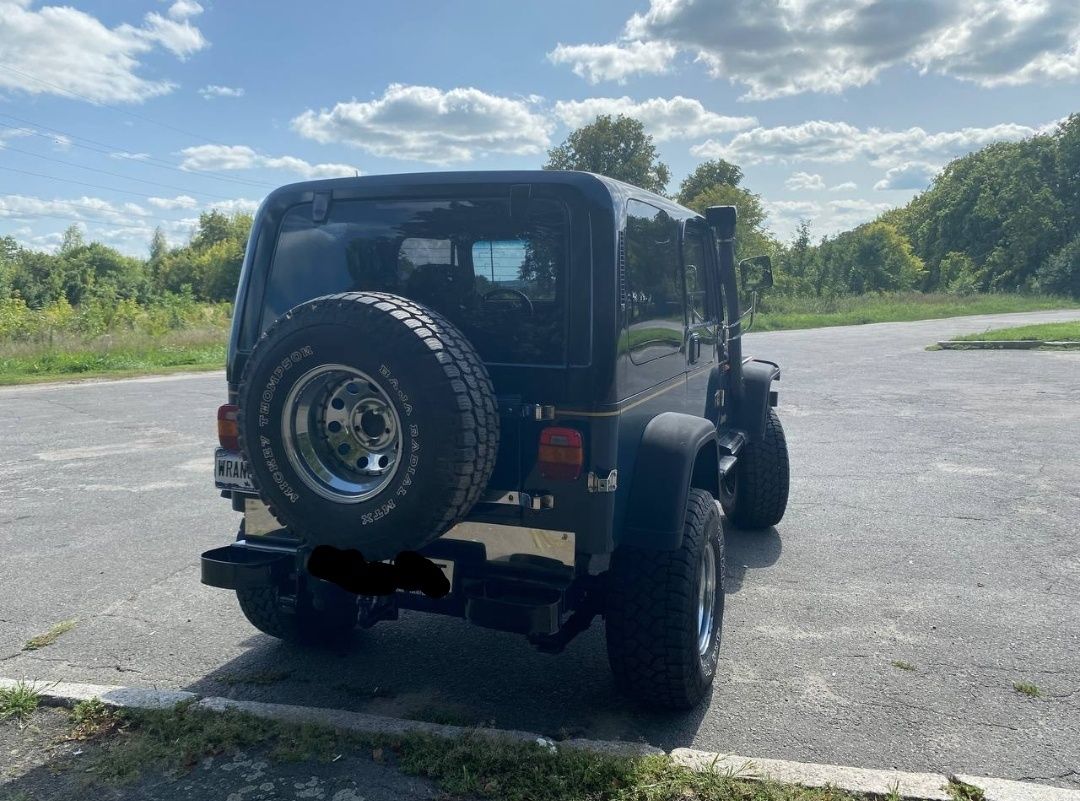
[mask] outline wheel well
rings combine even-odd
[[[690,486],[710,493],[714,499],[719,499],[719,457],[715,440],[702,445],[695,458],[690,481]]]

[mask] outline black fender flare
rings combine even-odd
[[[719,487],[717,432],[714,423],[702,417],[678,412],[664,412],[653,418],[645,427],[636,457],[627,510],[620,543],[637,548],[661,550],[673,550],[681,544],[688,494],[691,487],[703,488],[717,498]]]
[[[779,380],[781,371],[777,364],[753,358],[742,365],[742,395],[737,413],[738,427],[745,432],[752,442],[763,438],[768,408],[776,405],[776,397],[772,389],[773,382]]]

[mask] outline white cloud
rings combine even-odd
[[[198,93],[208,100],[215,98],[222,97],[232,98],[243,97],[245,93],[245,89],[241,87],[233,87],[211,84],[198,89]]]
[[[197,171],[223,171],[261,168],[278,169],[295,173],[309,179],[353,176],[359,173],[358,169],[351,165],[338,163],[327,163],[313,164],[299,158],[291,156],[272,157],[259,153],[252,148],[244,145],[217,145],[209,144],[185,148],[179,152],[185,157],[179,166],[183,169]]]
[[[112,201],[90,196],[50,199],[13,194],[0,196],[0,221],[27,221],[8,231],[23,245],[39,249],[54,250],[63,239],[59,231],[36,234],[39,228],[64,228],[73,223],[82,228],[87,239],[102,242],[130,255],[144,256],[155,229],[160,226],[171,246],[186,242],[197,223],[199,213],[210,210],[219,210],[229,214],[238,212],[253,213],[261,201],[248,198],[236,198],[203,204],[183,195],[172,198],[149,198],[146,207],[137,203]],[[183,209],[185,213],[178,218],[161,216],[161,210]]]
[[[151,80],[141,76],[142,57],[160,47],[183,59],[208,45],[198,29],[186,18],[166,17],[154,12],[148,13],[140,26],[123,23],[111,29],[91,14],[66,6],[45,6],[31,9],[31,0],[0,0],[0,62],[9,67],[0,71],[0,88],[34,94],[54,94],[68,98],[78,94],[96,102],[140,102],[172,91],[176,84],[166,80]]]
[[[557,101],[553,112],[563,123],[574,129],[591,122],[599,115],[624,115],[632,117],[643,123],[647,132],[659,141],[681,138],[706,136],[749,128],[757,123],[756,118],[744,116],[738,117],[725,116],[706,110],[699,100],[678,96],[671,98],[654,98],[637,102],[626,96],[618,98],[590,98],[580,101]]]
[[[801,171],[797,171],[790,176],[785,182],[785,187],[790,190],[796,191],[801,190],[821,190],[825,189],[825,183],[823,177],[819,174],[812,174]]]
[[[548,56],[554,63],[571,65],[575,73],[591,81],[624,80],[629,74],[665,71],[678,52],[684,52],[706,66],[713,76],[746,86],[746,99],[765,99],[808,91],[835,92],[869,83],[887,68],[903,65],[988,86],[1071,79],[1080,77],[1080,5],[1074,0],[865,0],[854,2],[819,0],[702,2],[698,0],[652,0],[648,9],[629,18],[619,41],[605,44],[561,45]]]
[[[151,197],[146,201],[152,206],[162,209],[189,209],[196,208],[199,204],[196,199],[187,195],[179,195],[173,198],[155,197]]]
[[[870,221],[888,209],[893,208],[894,204],[883,202],[875,202],[857,198],[829,201],[827,205],[828,215],[826,223],[826,232],[845,230]]]
[[[658,74],[667,72],[677,51],[674,45],[658,42],[629,41],[620,43],[573,45],[558,44],[547,56],[554,65],[570,64],[573,72],[593,84],[612,80],[624,84],[629,76],[637,74]]]
[[[149,40],[156,42],[183,60],[193,53],[205,48],[208,44],[200,31],[185,18],[177,19],[163,16],[154,12],[146,15],[143,35]]]
[[[109,154],[111,158],[117,159],[139,161],[144,161],[151,158],[150,154],[146,153],[136,153],[124,151],[118,151]]]
[[[903,163],[886,171],[885,177],[874,185],[874,190],[923,190],[927,188],[934,177],[940,171],[940,165],[931,164],[917,161]]]
[[[443,91],[433,87],[393,84],[376,100],[340,102],[330,109],[307,110],[292,120],[292,128],[303,136],[321,143],[343,143],[383,157],[423,161],[440,164],[467,161],[487,153],[526,155],[542,152],[548,145],[552,124],[545,116],[535,112],[528,101],[492,95],[474,88],[459,88]]]
[[[168,16],[174,19],[181,20],[201,14],[204,10],[203,6],[193,0],[176,0],[170,7],[167,12]]]
[[[845,191],[849,191],[857,189],[857,184],[852,181],[846,181],[839,184],[829,187],[829,191],[834,192]]]
[[[44,215],[71,218],[72,220],[105,221],[113,224],[130,222],[132,215],[143,216],[147,213],[142,207],[132,203],[117,204],[100,198],[85,196],[73,199],[46,199],[16,194],[0,195],[0,218],[10,218],[33,221]]]
[[[808,121],[794,126],[760,127],[739,133],[726,143],[712,138],[691,148],[691,153],[701,158],[724,157],[737,163],[846,162],[860,157],[868,159],[876,166],[890,168],[908,161],[946,161],[996,141],[1015,141],[1037,134],[1040,129],[1010,123],[980,128],[973,127],[950,131],[930,133],[919,127],[896,131],[873,128],[862,129],[844,122]]]

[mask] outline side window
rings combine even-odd
[[[688,225],[685,232],[683,251],[683,261],[687,299],[688,322],[692,326],[714,321],[716,317],[710,293],[709,278],[707,268],[705,242],[700,231]]]
[[[679,266],[679,225],[665,211],[632,199],[628,204],[625,236],[628,330],[627,348],[634,363],[639,364],[680,352],[686,325],[682,281]]]

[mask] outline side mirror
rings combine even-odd
[[[771,258],[767,255],[761,255],[741,260],[738,264],[741,290],[755,292],[773,287],[773,277],[771,265]]]

